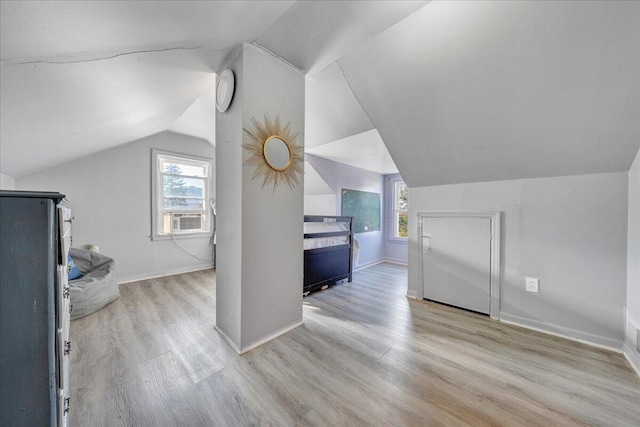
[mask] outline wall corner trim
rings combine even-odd
[[[416,300],[418,299],[417,295],[417,291],[413,290],[408,290],[406,296],[407,298],[416,299]]]
[[[279,336],[284,334],[304,324],[303,320],[297,322],[282,329],[256,342],[245,347],[237,352],[241,355],[246,353],[278,337]]]
[[[239,349],[235,344],[218,326],[219,325],[215,325],[214,328],[221,336],[232,348],[232,349],[236,351],[237,354],[241,354]]]

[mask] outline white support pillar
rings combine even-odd
[[[293,190],[285,184],[274,190],[272,185],[262,186],[262,179],[253,179],[254,167],[246,163],[250,153],[241,146],[249,140],[243,129],[253,130],[252,117],[262,123],[266,113],[274,120],[279,115],[284,125],[290,122],[293,133],[298,133],[296,140],[299,145],[304,144],[304,75],[271,54],[253,45],[242,45],[227,59],[225,67],[231,69],[235,76],[235,92],[231,105],[225,113],[216,112],[216,169],[218,226],[217,241],[216,328],[240,354],[302,323],[303,241],[303,176],[298,176],[299,183]]]

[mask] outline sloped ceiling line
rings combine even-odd
[[[345,75],[341,65],[340,66],[339,60],[336,60],[335,63],[338,68],[340,72],[342,77],[347,84],[351,92],[358,103],[367,116],[371,122],[375,125],[375,123],[371,116],[364,107],[360,101],[352,86],[351,85]]]
[[[417,0],[361,0],[357,1],[299,1],[282,14],[274,24],[257,39],[258,44],[265,47],[290,63],[312,75],[323,69],[336,59],[353,50],[360,44],[423,7],[429,1]]]
[[[373,125],[379,135],[382,142],[386,148],[389,155],[393,161],[396,166],[397,171],[390,173],[398,173],[402,176],[402,171],[398,166],[397,162],[389,148],[381,131],[378,127],[376,123],[360,100],[357,94],[354,90],[349,81],[345,75],[341,65],[340,66],[339,59],[335,61],[339,69],[352,94]]]
[[[305,147],[309,148],[339,140],[367,131],[374,129],[374,126],[352,92],[335,62],[321,72],[306,78],[305,90]]]
[[[277,59],[281,62],[302,75],[306,75],[305,71],[297,67],[293,64],[286,60],[286,59],[279,56],[278,55],[267,48],[261,45],[257,42],[257,40],[252,41],[250,44],[270,55]]]
[[[385,145],[369,115],[364,109],[347,81],[338,63],[333,64],[314,76],[308,76],[306,82],[306,97],[305,152],[314,155],[352,166],[382,174],[394,174],[398,171]]]
[[[315,195],[335,195],[336,191],[335,187],[330,186],[327,182],[311,164],[307,155],[305,156],[304,167],[304,196]]]
[[[74,64],[109,60],[124,56],[140,54],[163,52],[176,51],[201,50],[207,50],[210,52],[216,52],[218,53],[227,52],[227,50],[211,50],[206,47],[208,46],[197,46],[193,47],[177,47],[157,49],[139,50],[117,53],[111,54],[107,56],[101,56],[85,59],[52,60],[54,59],[32,60],[27,61],[19,60],[8,60],[0,61],[0,64],[24,65],[35,64]]]

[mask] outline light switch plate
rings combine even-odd
[[[526,277],[525,279],[526,291],[531,292],[538,293],[539,289],[539,280],[538,278],[534,278]]]

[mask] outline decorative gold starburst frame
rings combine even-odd
[[[243,144],[243,148],[247,150],[250,154],[245,164],[255,167],[252,180],[262,176],[262,188],[272,183],[274,193],[282,183],[286,183],[292,191],[299,183],[299,177],[303,172],[303,147],[295,141],[299,133],[292,134],[290,121],[283,128],[279,113],[274,122],[266,112],[264,118],[264,123],[259,122],[255,117],[251,119],[253,126],[252,130],[243,129],[248,137],[248,142]],[[287,166],[281,169],[277,169],[270,165],[265,156],[265,143],[273,137],[277,137],[286,143],[289,149],[290,155],[290,160]]]

